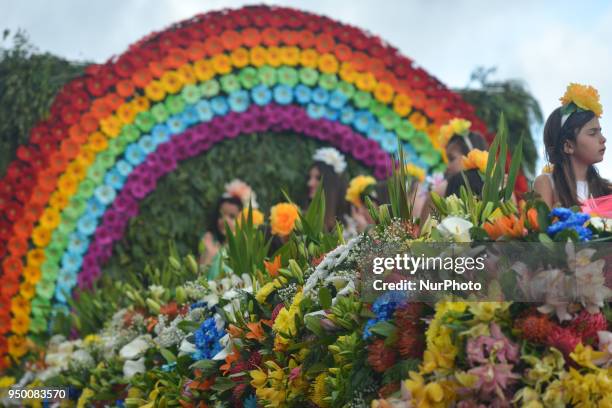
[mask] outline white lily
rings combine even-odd
[[[131,379],[135,375],[139,373],[144,373],[146,370],[144,362],[145,361],[144,357],[139,358],[141,359],[135,360],[126,360],[123,367],[123,374],[126,379]]]
[[[436,227],[439,232],[446,238],[452,238],[454,242],[471,242],[471,239],[469,231],[473,226],[472,223],[462,218],[454,216],[450,216],[442,220],[440,224]]]
[[[131,360],[136,359],[143,355],[151,346],[151,336],[147,334],[148,335],[142,335],[137,337],[129,343],[122,347],[119,353],[120,357],[127,360]]]

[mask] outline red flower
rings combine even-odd
[[[552,322],[547,315],[536,313],[538,314],[531,314],[525,317],[519,319],[515,322],[514,327],[516,329],[520,332],[520,336],[532,342],[540,344],[545,344],[549,335],[557,325]]]
[[[583,309],[570,323],[568,328],[575,334],[579,336],[584,344],[597,344],[598,340],[597,331],[608,331],[608,324],[605,315],[600,312],[593,314],[589,313],[587,310]]]
[[[281,39],[281,32],[276,28],[267,28],[263,30],[262,35],[262,40],[265,45],[270,46],[276,46],[280,43]]]
[[[385,371],[391,367],[396,362],[397,358],[397,352],[394,350],[386,346],[384,340],[378,339],[373,343],[368,346],[368,355],[367,360],[371,367],[377,372],[381,373]]]
[[[400,330],[397,342],[397,347],[401,356],[404,358],[422,358],[422,353],[423,355],[425,345],[424,336],[422,333],[415,330],[412,331],[408,330]]]
[[[548,346],[554,347],[561,351],[566,357],[572,352],[573,352],[575,348],[581,341],[580,335],[574,333],[572,330],[558,326],[554,326],[552,330],[549,334],[546,342]]]
[[[129,58],[126,56],[122,56],[114,65],[114,71],[118,76],[122,78],[126,78],[130,77],[134,69]]]
[[[330,34],[322,34],[317,36],[315,44],[316,49],[320,54],[328,53],[332,52],[336,44],[332,35]]]

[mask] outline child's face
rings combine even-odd
[[[312,167],[309,172],[308,182],[307,182],[309,197],[311,199],[313,198],[319,185],[321,177],[321,173],[317,167]]]
[[[235,223],[238,216],[240,212],[240,208],[236,205],[229,202],[225,202],[221,205],[220,209],[217,227],[220,233],[224,236],[226,235],[225,224],[226,222],[233,233],[235,230]]]
[[[598,118],[595,117],[585,124],[579,132],[576,138],[576,142],[572,154],[574,158],[588,165],[594,164],[602,161],[604,156],[606,139],[602,134],[602,130]]]
[[[459,173],[462,169],[462,159],[463,155],[459,146],[457,142],[448,144],[446,149],[446,153],[448,160],[446,175],[447,178],[451,176]]]

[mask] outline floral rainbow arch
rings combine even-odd
[[[139,212],[138,202],[155,189],[157,179],[176,168],[178,162],[203,153],[222,140],[253,132],[291,131],[326,142],[367,165],[379,179],[387,174],[392,155],[399,149],[398,137],[410,161],[430,172],[444,167],[437,140],[439,127],[455,116],[472,121],[472,129],[492,138],[484,123],[475,116],[473,107],[377,37],[325,17],[286,8],[254,6],[199,15],[152,34],[133,45],[125,53],[103,64],[88,66],[85,75],[70,82],[57,95],[48,118],[32,128],[29,145],[20,147],[0,186],[0,256],[2,260],[2,286],[0,294],[0,357],[5,364],[7,353],[18,359],[30,333],[46,333],[49,315],[58,304],[63,305],[75,285],[88,288],[101,272],[100,266],[111,256],[113,243],[122,237],[130,218]]]

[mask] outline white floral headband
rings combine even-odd
[[[332,167],[337,174],[341,174],[345,170],[347,165],[344,156],[336,149],[332,147],[327,147],[323,148],[320,148],[315,152],[312,160],[322,162]]]
[[[249,202],[253,208],[258,208],[258,204],[256,200],[256,194],[248,184],[243,181],[239,179],[234,179],[229,183],[225,184],[225,191],[222,196],[224,198],[238,198],[242,203],[245,208],[249,206]]]

